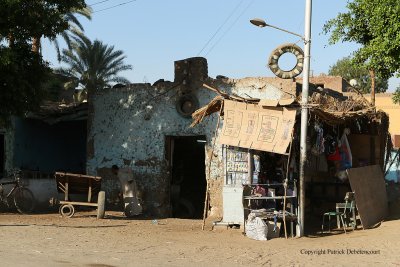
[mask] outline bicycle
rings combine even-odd
[[[0,182],[0,204],[8,208],[12,208],[12,202],[19,213],[24,214],[30,213],[33,211],[35,204],[33,193],[27,188],[25,188],[21,181],[21,170],[13,170],[9,176],[3,178],[11,178],[14,180],[10,181]],[[14,185],[10,191],[6,195],[4,186],[8,185]]]

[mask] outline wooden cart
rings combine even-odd
[[[62,172],[56,172],[55,177],[57,185],[58,192],[64,194],[64,200],[59,200],[55,203],[60,204],[59,213],[64,217],[72,217],[75,212],[74,206],[86,206],[97,207],[97,219],[104,218],[105,210],[105,191],[100,191],[101,187],[101,177],[70,173]],[[83,202],[71,201],[70,194],[87,195],[87,202]],[[91,202],[95,195],[97,195],[97,202]]]

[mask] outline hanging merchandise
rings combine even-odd
[[[306,138],[306,148],[307,152],[311,150],[311,139],[308,135]]]
[[[331,167],[334,172],[334,175],[342,181],[345,181],[347,178],[346,170],[352,167],[352,156],[350,146],[347,137],[348,134],[350,134],[350,128],[345,128],[341,137],[337,142],[336,138],[335,138],[328,134],[325,138],[325,153],[329,162],[331,162]],[[333,169],[334,166],[334,171]]]
[[[317,156],[324,153],[325,149],[324,144],[323,130],[322,125],[316,122],[314,128],[317,134],[316,140],[315,143],[312,148],[311,151],[313,155]]]
[[[254,166],[254,172],[260,173],[258,172],[260,172],[260,156],[255,154],[254,156],[253,154]]]
[[[348,142],[347,135],[350,134],[350,129],[346,128],[345,128],[342,136],[340,140],[340,151],[341,161],[340,170],[344,170],[348,169],[352,167],[352,158],[351,149]]]
[[[358,119],[357,118],[356,123],[358,129],[358,133],[362,133],[362,131],[360,123]]]
[[[253,174],[253,179],[252,183],[255,184],[259,183],[260,166],[260,156],[256,154],[254,155],[253,156],[254,169]]]
[[[327,158],[327,160],[333,161],[337,161],[340,160],[340,156],[339,151],[337,144],[336,138],[333,137],[329,134],[325,137],[324,142],[325,151]]]
[[[337,174],[340,168],[340,158],[341,160],[339,147],[338,147],[336,138],[335,138],[329,134],[325,137],[325,152],[329,170],[332,176],[337,176]]]

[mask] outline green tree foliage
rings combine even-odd
[[[0,123],[7,122],[12,115],[23,115],[27,112],[38,108],[43,98],[44,93],[43,83],[47,81],[51,70],[38,53],[32,52],[32,37],[43,37],[53,38],[68,28],[68,23],[65,19],[65,14],[75,9],[81,9],[85,7],[84,0],[0,0]]]
[[[73,43],[71,50],[64,49],[62,53],[61,61],[67,64],[67,68],[59,68],[57,72],[70,78],[70,82],[66,85],[76,88],[79,84],[83,86],[85,90],[89,93],[108,86],[113,82],[120,83],[130,83],[126,78],[119,76],[119,72],[132,69],[132,66],[124,63],[125,57],[122,50],[114,50],[114,46],[109,46],[98,40],[92,42],[86,38],[82,38],[81,40]]]
[[[388,79],[398,72],[400,68],[400,1],[396,0],[382,0],[378,1],[364,0],[354,0],[348,2],[347,7],[348,11],[345,13],[339,13],[337,17],[328,21],[324,26],[323,32],[327,33],[331,32],[330,43],[336,43],[340,41],[347,42],[354,42],[362,45],[354,54],[354,58],[355,62],[366,64],[367,69],[375,71],[382,79]]]
[[[41,89],[42,81],[46,80],[50,71],[46,63],[42,62],[40,56],[31,50],[29,45],[15,44],[13,48],[3,47],[0,48],[0,123],[7,122],[11,115],[17,115],[22,116],[26,112],[30,110],[35,110],[43,97],[44,91]]]
[[[62,96],[61,94],[60,96],[60,92],[64,91],[64,84],[69,81],[68,80],[67,78],[61,75],[52,72],[48,77],[47,81],[43,84],[44,96],[45,99],[49,101],[58,102],[63,101]]]
[[[0,36],[7,38],[8,37],[18,41],[21,40],[30,41],[34,37],[46,37],[51,39],[56,37],[60,33],[69,28],[68,22],[65,17],[66,14],[74,10],[82,9],[86,7],[85,0],[19,0],[0,0],[0,29]]]
[[[369,70],[362,64],[352,62],[354,61],[350,57],[346,57],[337,61],[334,65],[330,66],[328,74],[334,76],[340,76],[349,81],[352,79],[358,80],[357,81],[358,86],[356,86],[361,92],[366,93],[371,93],[371,79],[369,74]],[[376,92],[385,92],[388,88],[388,80],[381,78],[378,75],[376,78]]]
[[[396,89],[396,90],[393,95],[393,102],[397,104],[400,104],[400,87],[399,85]]]

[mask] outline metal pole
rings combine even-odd
[[[304,235],[304,225],[305,203],[305,164],[307,159],[306,156],[306,148],[307,129],[308,117],[308,106],[307,108],[308,100],[309,81],[310,65],[310,56],[311,34],[311,20],[312,4],[312,0],[306,0],[305,11],[305,23],[304,46],[304,56],[305,58],[304,63],[303,76],[301,110],[301,121],[300,144],[300,181],[299,188],[300,192],[298,222],[297,236],[300,237]]]
[[[280,28],[279,27],[268,24],[266,24],[266,26],[277,29],[278,30],[294,35],[299,37],[304,41],[305,41],[304,37],[301,35],[287,30]]]

